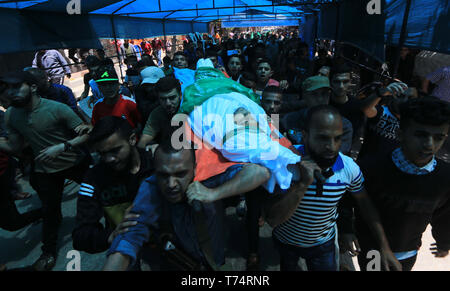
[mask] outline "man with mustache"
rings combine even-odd
[[[156,144],[160,143],[164,140],[169,139],[170,141],[172,131],[171,122],[172,117],[178,112],[181,101],[181,85],[178,80],[169,76],[167,76],[160,79],[156,84],[155,89],[157,93],[160,105],[152,111],[145,125],[142,136],[138,144],[138,148],[144,148],[150,144]]]
[[[303,99],[307,107],[298,111],[289,113],[284,115],[280,122],[283,129],[287,130],[288,137],[296,144],[303,144],[302,137],[302,130],[304,129],[306,117],[310,108],[319,105],[328,105],[330,102],[330,96],[331,90],[330,83],[327,77],[319,76],[314,76],[306,79],[302,85],[303,95]],[[344,117],[342,118],[343,124],[343,129],[344,131],[340,148],[340,151],[345,154],[349,153],[351,148],[353,128],[351,122]]]
[[[3,76],[0,80],[8,85],[7,95],[12,103],[5,116],[6,126],[9,133],[8,141],[0,142],[0,150],[10,153],[20,152],[26,142],[30,144],[35,157],[35,183],[38,195],[43,205],[43,253],[33,266],[37,270],[51,270],[55,265],[57,254],[57,244],[58,230],[62,220],[61,207],[61,202],[65,179],[69,179],[79,183],[89,164],[89,159],[78,147],[84,144],[88,135],[76,136],[83,124],[81,120],[68,105],[39,97],[37,81],[30,73],[21,71]]]
[[[358,166],[351,158],[344,155],[339,152],[343,131],[342,118],[336,108],[326,105],[320,105],[309,109],[303,134],[304,138],[304,146],[298,148],[303,157],[302,161],[311,160],[317,164],[320,169],[325,181],[304,178],[301,182],[306,190],[304,196],[283,195],[280,201],[270,209],[268,222],[274,227],[273,234],[274,241],[280,254],[280,270],[285,271],[295,271],[300,257],[304,258],[309,271],[323,270],[336,271],[338,267],[335,258],[335,244],[337,209],[338,202],[347,191],[352,194],[381,251],[381,259],[384,268],[397,270],[401,269],[401,265],[396,259],[389,246],[376,210],[372,204],[363,186],[363,176]]]
[[[170,140],[165,140],[157,148],[154,155],[155,169],[155,175],[149,177],[141,185],[130,213],[138,214],[139,218],[130,220],[137,221],[136,225],[130,226],[128,231],[116,237],[110,248],[104,270],[125,270],[136,261],[137,254],[152,235],[162,247],[167,247],[163,239],[170,233],[170,241],[174,243],[177,249],[183,250],[187,256],[200,263],[209,270],[218,268],[225,263],[224,226],[224,206],[222,199],[247,192],[266,182],[270,176],[269,170],[259,165],[253,164],[236,164],[229,167],[223,172],[199,183],[193,181],[196,174],[196,156],[193,149],[189,148],[174,149]],[[206,202],[195,201],[202,206],[198,209],[191,205],[194,199],[192,195],[198,193],[219,199]]]

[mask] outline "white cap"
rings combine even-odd
[[[214,66],[212,62],[209,58],[205,58],[207,59],[200,59],[198,60],[196,68],[198,69],[202,67],[205,67],[214,68]]]
[[[159,68],[155,66],[150,66],[152,67],[148,67],[141,71],[140,75],[141,75],[142,80],[141,84],[149,83],[154,84],[161,78],[165,77],[165,75],[163,71]]]

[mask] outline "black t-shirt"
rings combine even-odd
[[[76,225],[72,234],[73,244],[75,249],[93,253],[105,251],[109,246],[108,241],[108,237],[117,224],[122,221],[125,211],[133,202],[143,180],[153,174],[153,164],[151,152],[138,149],[141,162],[140,170],[136,174],[132,174],[127,171],[117,172],[112,170],[103,163],[101,163],[89,169],[86,174],[80,188],[77,203],[77,208]],[[106,228],[100,221],[105,216],[107,223]]]
[[[431,222],[433,237],[437,243],[439,248],[446,250],[450,249],[450,178],[450,164],[438,160],[433,172],[423,175],[415,175],[402,172],[392,161],[392,152],[368,156],[360,165],[365,179],[365,187],[372,201],[378,212],[391,249],[395,252],[400,252],[417,250],[421,244],[421,235]],[[363,249],[377,248],[376,242],[360,212],[356,210],[356,227],[358,240]]]
[[[363,159],[367,155],[372,155],[376,153],[387,153],[392,151],[399,146],[398,135],[398,130],[400,126],[400,120],[391,113],[388,106],[382,105],[376,105],[377,115],[373,118],[367,119],[364,141],[359,155],[359,159]]]
[[[85,184],[93,186],[94,190],[94,196],[102,206],[107,207],[126,202],[133,201],[140,185],[143,180],[151,175],[153,170],[152,156],[151,153],[137,148],[141,162],[140,170],[135,174],[130,174],[129,169],[119,172],[115,171],[102,162],[88,170],[83,182]],[[80,189],[81,192],[84,189]]]
[[[352,123],[353,131],[354,136],[360,133],[360,130],[364,123],[365,118],[364,114],[361,110],[361,101],[350,95],[347,102],[343,104],[334,102],[330,98],[330,105],[338,109],[342,116],[346,118]]]

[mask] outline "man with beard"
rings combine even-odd
[[[155,151],[155,175],[149,177],[141,185],[130,213],[135,213],[141,216],[137,219],[132,219],[139,223],[130,227],[128,232],[121,234],[114,240],[108,253],[108,260],[103,270],[126,270],[130,264],[136,261],[137,254],[141,249],[146,241],[153,235],[162,248],[166,247],[165,238],[170,234],[170,241],[176,246],[176,250],[180,250],[193,260],[204,266],[209,270],[216,270],[225,263],[224,224],[224,204],[223,199],[252,190],[267,181],[270,176],[269,170],[257,164],[234,165],[227,168],[225,172],[211,177],[201,182],[193,182],[196,171],[196,156],[193,149],[189,148],[175,149],[169,140],[164,140]],[[209,197],[209,201],[200,202],[196,199],[200,196]],[[197,200],[199,209],[191,205],[193,200]],[[160,250],[170,257],[170,249]]]
[[[120,117],[108,116],[100,120],[94,127],[89,137],[89,143],[95,151],[101,155],[101,162],[88,170],[81,185],[77,202],[76,226],[72,234],[74,249],[94,253],[105,251],[109,246],[115,235],[128,225],[120,224],[121,220],[133,217],[130,213],[129,217],[125,213],[126,208],[130,207],[136,195],[139,186],[143,179],[151,175],[152,168],[151,153],[136,148],[137,137],[129,123]],[[106,220],[106,227],[100,221],[103,216]]]
[[[304,144],[302,136],[302,132],[306,123],[306,118],[310,108],[320,105],[328,105],[330,101],[330,96],[331,90],[328,78],[321,76],[314,76],[308,78],[304,81],[302,86],[303,90],[303,99],[307,107],[298,111],[286,114],[281,121],[281,127],[286,130],[289,138],[291,140],[296,144]],[[343,136],[340,144],[340,151],[345,154],[346,154],[350,151],[352,143],[352,136],[353,130],[351,122],[345,118],[342,118],[343,124]]]
[[[294,203],[289,195],[285,195],[277,206],[270,211],[272,218],[268,220],[274,228],[273,237],[281,257],[280,267],[282,271],[295,271],[300,257],[304,258],[309,271],[323,270],[336,271],[337,267],[335,256],[335,244],[337,209],[337,204],[347,190],[352,195],[357,203],[364,218],[373,234],[381,252],[381,261],[384,268],[398,270],[402,268],[394,256],[388,244],[376,210],[372,204],[363,186],[363,176],[357,164],[350,158],[339,152],[343,131],[342,118],[337,109],[327,105],[320,105],[310,109],[307,116],[304,132],[305,146],[298,148],[304,159],[310,159],[316,163],[321,171],[324,181],[310,179],[302,182],[307,189],[303,197],[298,197]]]
[[[67,105],[54,101],[42,98],[38,94],[37,82],[30,73],[22,72],[12,73],[0,79],[4,83],[8,84],[7,94],[12,106],[7,112],[5,118],[7,129],[9,133],[8,142],[0,142],[0,150],[10,153],[20,152],[26,142],[30,144],[35,158],[35,183],[38,195],[43,205],[43,253],[33,266],[37,270],[51,270],[55,264],[57,255],[57,244],[58,230],[62,219],[61,202],[65,179],[70,179],[76,182],[80,182],[90,160],[77,147],[85,143],[88,135],[74,137],[82,125],[82,121]]]
[[[102,118],[106,116],[115,116],[123,118],[127,120],[133,128],[135,128],[142,123],[142,119],[137,107],[136,103],[132,98],[119,94],[120,84],[119,84],[117,75],[114,69],[115,68],[107,67],[100,68],[94,78],[104,98],[95,105],[92,114],[92,124],[94,125]]]
[[[23,70],[31,73],[37,81],[38,89],[38,93],[41,97],[63,103],[67,105],[84,121],[86,121],[84,116],[80,112],[77,105],[77,102],[72,91],[69,87],[63,85],[51,83],[48,79],[48,77],[45,71],[35,68],[30,67]]]
[[[171,118],[178,112],[181,100],[181,86],[179,81],[173,77],[167,76],[158,80],[155,89],[157,93],[160,105],[152,111],[147,121],[143,131],[143,134],[139,142],[138,147],[143,148],[150,144],[158,144],[165,140],[169,139],[170,140],[173,129],[171,125]]]

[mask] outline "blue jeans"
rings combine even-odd
[[[273,237],[273,239],[280,255],[280,271],[297,271],[298,261],[301,256],[304,260],[305,259],[308,271],[337,271],[337,267],[335,257],[335,240],[334,238],[321,245],[307,248],[299,247],[282,243],[277,238]]]

